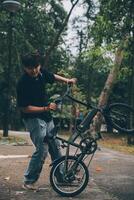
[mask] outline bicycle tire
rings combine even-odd
[[[50,183],[55,192],[56,192],[62,196],[65,197],[73,197],[79,194],[84,190],[88,183],[89,179],[89,172],[87,166],[83,163],[85,162],[81,161],[79,162],[77,167],[77,171],[76,173],[73,171],[73,178],[74,176],[76,177],[78,178],[78,173],[82,170],[83,170],[82,179],[78,181],[78,186],[74,180],[70,182],[70,180],[64,184],[61,184],[59,185],[56,179],[56,173],[59,168],[63,166],[66,161],[65,160],[70,164],[69,167],[69,171],[72,166],[72,164],[78,160],[78,158],[74,156],[68,156],[67,159],[64,155],[59,161],[57,161],[56,165],[55,165],[51,168],[50,175]],[[77,180],[75,177],[75,181]],[[80,173],[79,176],[81,175]],[[71,161],[71,165],[70,163]],[[75,173],[75,176],[74,174]]]
[[[134,109],[130,106],[126,104],[122,103],[113,103],[115,104],[111,104],[108,109],[108,115],[109,121],[113,128],[114,128],[119,131],[127,133],[134,133],[134,121],[133,123],[134,115]]]

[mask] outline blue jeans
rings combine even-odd
[[[44,141],[45,136],[49,137],[53,128],[54,128],[54,124],[53,121],[51,121],[47,123],[43,120],[38,118],[32,118],[34,119],[30,119],[24,120],[24,123],[27,129],[30,133],[30,137],[36,149],[32,156],[27,169],[24,175],[25,179],[24,180],[25,183],[30,184],[31,184],[37,181],[40,175],[46,156],[47,158],[48,150],[49,152],[52,160],[54,160],[60,157],[61,157],[60,148],[60,146],[57,140],[53,138],[48,139]]]

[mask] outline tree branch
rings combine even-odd
[[[56,36],[52,42],[51,46],[50,46],[46,52],[45,57],[44,65],[47,66],[49,59],[50,56],[54,48],[57,46],[59,38],[60,38],[60,36],[68,22],[69,19],[74,8],[77,4],[79,1],[80,0],[76,0],[75,3],[73,3],[71,8],[62,25],[59,31]]]

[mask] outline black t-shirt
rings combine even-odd
[[[36,77],[32,77],[25,73],[23,75],[19,81],[17,85],[17,103],[18,107],[26,107],[30,105],[33,106],[38,106],[40,107],[49,105],[48,104],[48,97],[46,91],[46,84],[48,83],[52,84],[55,80],[54,74],[49,72],[45,70],[42,70],[40,74]],[[47,122],[51,120],[51,113],[48,111],[44,111],[46,112],[38,113],[27,113],[21,112],[21,115],[23,119],[34,118],[39,118],[44,120]]]

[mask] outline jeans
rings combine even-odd
[[[32,118],[34,119],[30,119],[24,120],[24,123],[27,129],[30,133],[30,137],[36,149],[32,156],[27,169],[24,175],[25,179],[24,180],[25,183],[30,184],[35,183],[38,179],[40,175],[46,156],[47,158],[48,151],[49,151],[52,161],[61,157],[60,146],[58,140],[54,139],[51,136],[49,140],[49,135],[53,133],[51,132],[54,127],[54,125],[53,121],[51,121],[47,123],[43,120],[38,118]],[[44,140],[45,136],[47,136],[47,140]]]

